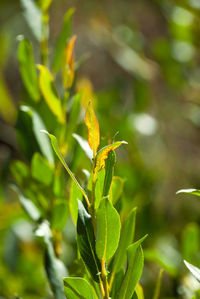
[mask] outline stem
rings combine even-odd
[[[109,299],[109,290],[107,278],[107,273],[105,265],[105,260],[104,257],[101,261],[101,272],[102,270],[101,276],[102,280],[105,293],[103,297],[103,299]]]

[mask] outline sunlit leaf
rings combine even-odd
[[[84,190],[80,185],[76,179],[74,175],[69,168],[62,155],[61,154],[59,149],[57,140],[55,136],[51,134],[44,130],[42,130],[42,132],[48,135],[51,141],[52,146],[57,156],[68,173],[76,185],[83,195],[88,205],[89,203],[89,202],[86,194]]]
[[[31,169],[32,177],[38,181],[48,186],[52,182],[53,176],[53,169],[52,167],[46,159],[38,153],[35,153],[32,159],[31,164]]]
[[[13,184],[11,186],[14,191],[18,194],[19,200],[22,206],[25,211],[29,216],[30,218],[36,222],[41,218],[41,215],[39,210],[31,200],[25,196],[17,185]]]
[[[161,288],[161,283],[164,270],[162,268],[159,273],[158,278],[156,283],[156,287],[154,293],[153,299],[159,299],[160,292]]]
[[[138,299],[144,299],[144,294],[142,286],[138,283],[137,284],[135,290],[136,294]]]
[[[99,144],[100,135],[99,128],[99,124],[93,109],[92,104],[93,103],[89,102],[86,112],[85,117],[85,122],[88,128],[88,141],[89,145],[93,152],[93,157],[95,157]]]
[[[119,292],[117,298],[120,299],[127,299],[131,298],[135,290],[137,284],[142,274],[144,261],[143,253],[142,251],[141,244],[144,240],[147,237],[145,236],[139,240],[128,247],[127,252],[127,261],[128,263],[126,272]]]
[[[99,282],[99,276],[98,276],[101,270],[101,266],[100,261],[97,256],[95,249],[95,240],[92,223],[91,218],[92,217],[88,214],[81,201],[78,201],[78,211],[77,232],[77,240],[78,246],[81,256],[91,275],[93,279],[97,282]]]
[[[74,49],[76,38],[75,34],[69,41],[64,51],[64,57],[62,63],[62,74],[63,84],[66,89],[70,88],[72,85],[74,80],[75,70],[75,64],[74,53]]]
[[[71,20],[75,10],[74,8],[70,8],[67,12],[64,17],[63,26],[62,28],[56,44],[55,49],[53,61],[53,65],[52,67],[54,72],[56,72],[60,69],[62,61],[63,53],[64,49],[69,38],[71,34]]]
[[[34,0],[21,0],[21,4],[24,10],[24,15],[27,22],[33,33],[38,41],[42,40],[41,39],[42,31],[42,13],[40,9],[37,6]]]
[[[42,65],[38,65],[38,69],[40,70],[39,79],[39,85],[44,98],[51,111],[57,116],[59,122],[63,124],[64,122],[65,124],[65,114],[62,108],[61,102],[59,98],[57,96],[54,90],[53,85],[53,81],[54,81],[52,76],[48,69],[44,66]]]
[[[123,225],[121,230],[121,234],[118,247],[113,260],[112,265],[113,265],[111,271],[110,269],[111,274],[110,281],[110,285],[112,285],[115,275],[124,265],[126,260],[126,252],[129,245],[133,242],[135,230],[136,212],[136,208],[134,208],[131,212],[127,219],[125,221]]]
[[[186,193],[195,195],[200,196],[200,190],[198,189],[182,189],[178,191],[177,190],[176,194],[182,193]]]
[[[39,0],[38,3],[39,6],[42,11],[46,11],[48,9],[52,2],[52,0]]]
[[[85,153],[92,163],[93,153],[87,141],[77,134],[74,133],[72,136],[75,138]]]
[[[100,259],[110,259],[114,254],[117,248],[120,236],[120,230],[121,226],[120,222],[120,218],[116,210],[112,205],[108,198],[103,198],[100,203],[100,205],[96,213],[96,251],[99,258]]]
[[[40,97],[37,74],[33,55],[33,51],[31,42],[24,38],[22,38],[19,45],[18,50],[18,58],[20,65],[20,71],[22,79],[27,90],[29,94],[33,100],[38,101]]]
[[[200,269],[184,260],[184,262],[186,266],[192,274],[198,281],[199,283],[200,281]]]
[[[82,196],[82,192],[77,188],[73,180],[71,183],[70,193],[69,204],[69,206],[71,215],[75,225],[76,225],[78,216],[78,200],[81,200]]]
[[[123,141],[119,141],[117,142],[116,142],[107,146],[103,147],[102,149],[98,151],[96,158],[95,170],[95,174],[103,168],[105,167],[105,160],[107,159],[109,152],[117,148],[122,144],[127,144],[127,142]]]
[[[97,298],[94,292],[92,287],[88,282],[86,279],[78,277],[65,277],[67,278],[63,278],[64,286],[65,293],[68,299],[73,299],[77,298],[86,299],[92,299]]]

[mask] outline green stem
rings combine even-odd
[[[103,299],[109,299],[109,290],[107,278],[107,273],[105,265],[105,260],[104,257],[101,261],[101,276],[103,284],[105,295],[104,293]]]

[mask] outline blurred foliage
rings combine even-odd
[[[77,220],[77,214],[72,214],[73,222],[69,217],[70,211],[74,211],[75,198],[79,196],[62,168],[56,164],[57,180],[53,176],[53,169],[56,159],[47,136],[40,133],[40,129],[46,129],[57,136],[61,152],[66,158],[73,172],[77,174],[79,181],[83,183],[88,174],[86,170],[90,170],[90,161],[85,158],[84,150],[87,131],[84,122],[84,110],[87,106],[89,98],[92,98],[98,120],[101,125],[101,147],[116,140],[127,140],[128,146],[119,148],[111,191],[117,211],[122,210],[121,219],[124,223],[129,211],[137,207],[136,239],[147,233],[150,235],[144,244],[145,264],[143,274],[140,282],[144,290],[145,299],[156,297],[155,288],[161,283],[160,298],[190,298],[199,296],[199,285],[184,266],[183,259],[200,268],[199,228],[200,220],[200,202],[192,195],[175,195],[176,191],[182,188],[199,188],[200,125],[199,42],[200,29],[199,25],[200,5],[198,0],[173,0],[102,1],[88,0],[52,1],[49,12],[50,18],[45,14],[51,1],[36,1],[39,9],[33,9],[30,16],[25,12],[30,10],[31,1],[0,0],[0,95],[0,178],[0,296],[7,298],[21,296],[25,298],[51,298],[51,292],[44,273],[42,256],[45,248],[47,261],[51,260],[51,248],[45,245],[50,243],[41,236],[34,237],[33,232],[36,226],[32,219],[39,222],[40,216],[51,220],[55,250],[70,273],[79,276],[84,271],[76,252],[75,230],[73,221]],[[66,36],[72,38],[72,33],[77,35],[75,50],[75,63],[66,53],[66,59],[70,68],[57,72],[61,65]],[[10,186],[14,179],[24,193],[19,190],[22,207],[30,206],[29,200],[34,203],[33,214],[27,216],[21,208],[16,194]],[[71,79],[66,83],[71,95],[78,91],[75,97],[70,97],[60,84],[64,71],[76,74],[74,83],[71,87]],[[63,105],[67,104],[67,119],[69,132],[59,129],[64,120],[58,99],[63,96]],[[161,267],[165,270],[160,283],[158,278]],[[48,70],[47,65],[51,66],[55,82]],[[57,232],[63,229],[63,241]],[[20,81],[19,68],[24,83]],[[70,198],[68,207],[65,197]],[[40,98],[39,88],[42,93],[42,102]],[[44,90],[51,94],[51,104],[48,94]],[[34,62],[39,66],[36,70]]]

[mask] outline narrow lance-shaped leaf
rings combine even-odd
[[[42,40],[41,39],[42,29],[42,13],[33,0],[21,0],[21,4],[24,10],[24,15],[27,22],[33,33],[38,41]]]
[[[117,248],[120,236],[120,230],[121,226],[120,222],[120,218],[116,210],[112,205],[108,198],[103,198],[101,201],[100,205],[96,213],[96,251],[99,258],[100,259],[110,259],[114,254]]]
[[[74,53],[74,49],[76,38],[75,34],[69,41],[64,51],[64,55],[62,65],[62,74],[63,84],[66,89],[70,88],[72,85],[74,80],[75,70],[75,64]]]
[[[135,290],[135,288],[141,276],[143,268],[144,260],[142,249],[140,245],[144,240],[147,237],[145,236],[139,240],[128,247],[127,252],[128,264],[126,272],[119,292],[118,295],[117,299],[127,299],[131,298]]]
[[[103,168],[105,167],[105,160],[107,159],[109,152],[117,148],[122,144],[127,144],[127,142],[123,141],[119,141],[104,147],[100,150],[98,152],[96,156],[96,161],[94,171],[94,175],[96,176],[98,172],[99,171]]]
[[[63,124],[64,122],[65,124],[65,114],[63,110],[62,109],[61,101],[60,100],[57,96],[53,88],[53,78],[51,74],[48,69],[44,66],[42,65],[38,65],[38,69],[40,70],[39,79],[39,85],[44,98],[46,102],[53,114],[57,116],[59,122]]]
[[[100,133],[99,130],[99,124],[97,119],[91,102],[89,102],[86,112],[85,117],[85,122],[88,128],[88,141],[89,145],[93,152],[93,157],[97,156],[96,155],[97,150],[99,146]]]
[[[81,147],[84,152],[91,162],[92,162],[93,154],[93,153],[87,141],[77,134],[74,133],[72,136],[74,137]]]
[[[114,171],[114,167],[116,159],[116,156],[114,151],[113,150],[109,152],[108,157],[106,161],[105,172],[104,186],[103,193],[103,197],[108,196],[112,180]]]
[[[135,290],[137,297],[137,299],[144,299],[144,294],[142,286],[138,283],[137,284]]]
[[[66,44],[66,42],[69,38],[71,34],[71,21],[73,14],[75,10],[74,8],[70,8],[67,12],[64,17],[63,27],[62,28],[56,44],[55,49],[53,61],[53,65],[52,67],[54,72],[56,72],[60,69],[61,65],[63,52]]]
[[[124,223],[124,225],[122,226],[120,239],[118,247],[112,263],[112,269],[110,269],[111,274],[110,279],[110,287],[111,287],[116,273],[124,266],[126,258],[126,252],[128,247],[132,242],[134,238],[135,227],[136,215],[136,208],[134,208]]]
[[[48,135],[51,141],[52,146],[57,156],[61,162],[64,167],[65,168],[72,179],[83,195],[88,205],[89,205],[89,201],[86,194],[84,190],[80,185],[76,179],[74,175],[68,166],[60,152],[58,145],[58,143],[56,137],[54,135],[50,134],[46,131],[44,130],[42,130],[40,131]]]
[[[67,278],[63,278],[64,286],[65,293],[68,299],[73,299],[77,298],[86,299],[97,299],[97,297],[92,287],[88,282],[86,279],[78,277],[65,277]]]
[[[153,299],[159,299],[160,292],[161,286],[161,282],[164,270],[162,268],[159,273],[158,278],[156,284],[156,286],[154,294]]]
[[[20,37],[21,40],[18,49],[18,58],[20,65],[20,71],[22,79],[27,90],[29,94],[33,100],[38,101],[40,96],[39,91],[37,75],[33,54],[33,51],[31,42],[26,39]]]
[[[194,194],[192,195],[200,196],[200,190],[198,189],[182,189],[178,191],[177,190],[176,194],[183,193]]]
[[[93,279],[97,282],[99,282],[99,274],[101,270],[101,265],[100,261],[97,256],[95,249],[95,240],[92,223],[91,216],[88,214],[81,201],[78,201],[78,211],[77,232],[77,240],[78,246],[81,256],[91,275]]]
[[[186,266],[195,278],[200,282],[200,269],[191,264],[184,260],[184,262]]]

